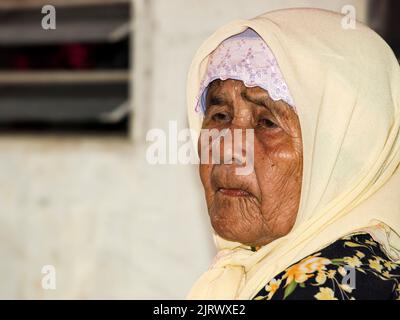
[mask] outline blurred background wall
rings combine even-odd
[[[170,120],[177,120],[179,127],[187,127],[185,99],[186,74],[192,57],[202,41],[218,27],[235,18],[249,18],[269,10],[290,7],[316,7],[340,11],[344,5],[355,5],[358,20],[369,22],[389,37],[393,33],[387,25],[389,0],[384,5],[362,0],[281,1],[277,0],[136,0],[132,1],[92,0],[72,1],[1,0],[0,8],[0,298],[128,298],[132,299],[183,298],[195,280],[208,267],[214,252],[205,205],[195,165],[150,165],[146,160],[146,133],[153,128],[166,128]],[[57,30],[42,30],[41,25],[43,4],[53,4],[57,11]],[[43,265],[54,265],[56,273],[56,290],[47,290],[42,287]]]

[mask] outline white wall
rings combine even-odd
[[[146,163],[144,146],[132,144],[127,140],[117,138],[47,137],[2,137],[0,143],[0,298],[38,299],[103,298],[182,298],[198,275],[208,266],[212,252],[210,234],[196,169],[190,166],[153,166]],[[56,269],[56,290],[44,290],[41,285],[43,275],[40,269],[45,265],[53,265]]]

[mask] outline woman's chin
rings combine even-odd
[[[256,243],[259,237],[256,235],[258,234],[257,230],[253,230],[253,228],[257,228],[255,225],[251,226],[246,225],[241,221],[240,217],[235,216],[230,213],[219,212],[218,215],[210,215],[211,223],[214,230],[219,236],[226,240],[237,242],[248,245],[253,245],[251,244]]]

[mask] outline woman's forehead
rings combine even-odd
[[[212,94],[224,92],[229,93],[233,93],[233,90],[239,90],[243,93],[254,95],[261,95],[269,97],[268,91],[258,86],[250,87],[246,86],[241,80],[231,79],[222,80],[218,79],[210,83],[208,87],[207,95]]]
[[[286,118],[292,114],[297,118],[297,115],[293,108],[283,100],[276,101],[271,98],[267,90],[257,86],[253,87],[247,87],[242,81],[233,79],[222,80],[218,79],[209,84],[210,85],[207,93],[206,108],[211,104],[216,102],[215,98],[217,98],[218,103],[224,102],[233,103],[235,87],[240,92],[240,97],[254,105],[258,105],[263,107],[274,114],[278,117]]]

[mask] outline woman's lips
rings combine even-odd
[[[248,192],[241,189],[233,189],[223,188],[219,188],[218,191],[219,192],[224,195],[226,196],[237,197],[248,197],[252,195]]]

